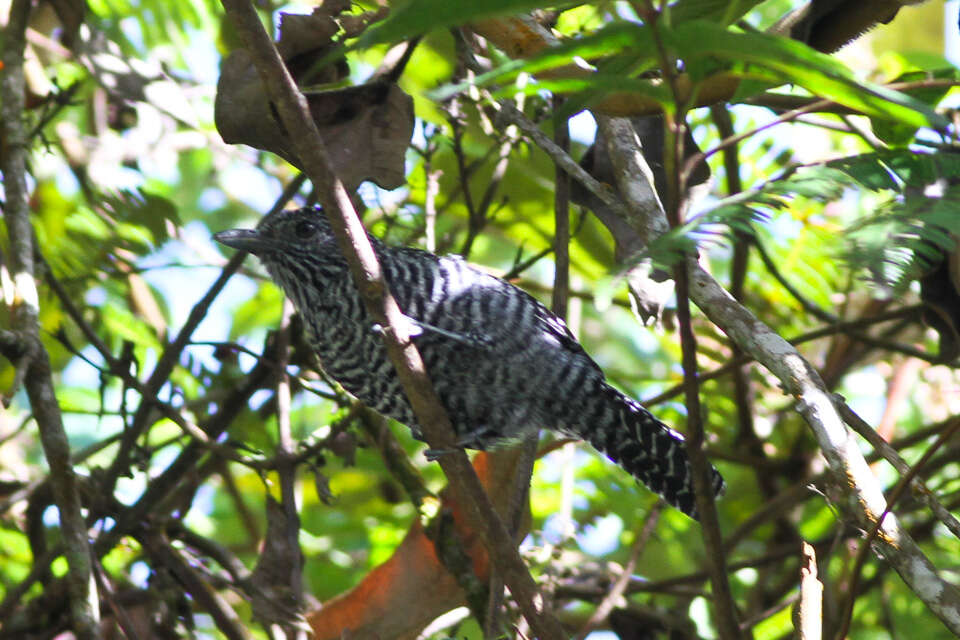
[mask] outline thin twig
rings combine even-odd
[[[735,442],[738,448],[744,448],[753,456],[764,462],[768,456],[761,440],[756,433],[754,418],[754,393],[750,377],[751,367],[748,362],[733,368],[732,375],[737,421],[737,434]],[[745,303],[745,285],[747,277],[752,236],[742,231],[736,230],[730,272],[730,292],[739,303]],[[733,144],[723,150],[722,155],[728,195],[733,196],[744,192],[740,175],[741,165],[739,155],[739,145]],[[718,129],[721,139],[732,137],[735,132],[731,115],[727,105],[714,105],[710,109],[713,120]],[[775,479],[764,471],[764,464],[754,466],[755,477],[761,492],[768,498],[777,493]],[[734,342],[731,346],[732,360],[736,361],[744,356],[743,350]]]
[[[211,616],[218,630],[230,640],[252,640],[252,636],[233,609],[190,565],[178,550],[173,547],[163,534],[156,532],[146,534],[143,546],[145,552],[151,556],[157,566],[163,566],[170,570],[186,591],[197,604]]]
[[[904,493],[906,489],[924,466],[932,457],[960,428],[960,419],[955,419],[951,425],[941,433],[937,439],[924,453],[921,457],[900,479],[892,491],[884,509],[879,516],[858,549],[852,570],[848,593],[848,598],[842,610],[841,623],[836,638],[842,640],[846,638],[852,619],[859,578],[873,542],[877,537],[885,520],[892,512],[892,508]]]
[[[451,139],[453,152],[457,164],[459,184],[463,195],[463,201],[468,213],[468,234],[459,253],[468,258],[473,241],[485,222],[485,212],[480,212],[475,205],[467,173],[466,160],[466,152],[463,146],[463,140],[465,125],[462,119],[462,97],[458,96],[450,101],[448,109],[448,120],[452,133]]]
[[[786,341],[791,345],[797,345],[831,335],[842,333],[847,333],[851,330],[909,317],[914,315],[921,309],[923,305],[910,305],[863,318],[847,321],[843,321],[824,327],[800,334]],[[754,359],[748,354],[744,354],[738,357],[733,357],[730,361],[711,371],[702,374],[698,377],[701,382],[717,378],[731,372],[736,368]],[[683,393],[683,385],[679,384],[643,401],[644,406],[652,406],[666,401]],[[855,339],[858,334],[850,333]]]
[[[284,299],[281,325],[277,339],[277,350],[282,366],[278,367],[276,399],[278,440],[276,448],[277,469],[280,485],[284,524],[285,543],[282,547],[288,556],[284,561],[290,568],[289,587],[292,598],[291,605],[300,613],[303,606],[303,570],[302,555],[299,544],[300,520],[296,499],[296,465],[290,462],[296,450],[291,430],[291,400],[290,381],[285,372],[288,356],[290,336],[290,319],[293,314],[293,306],[289,299]],[[307,633],[303,625],[290,625],[285,628],[288,640],[306,640]]]
[[[546,135],[537,125],[528,119],[509,102],[503,101],[499,103],[500,109],[498,116],[507,122],[514,124],[541,149],[547,153],[555,163],[569,175],[597,197],[617,215],[629,220],[634,217],[612,188],[598,181],[578,164],[575,160]]]
[[[184,476],[192,471],[209,448],[198,442],[191,442],[180,454],[175,461],[160,474],[151,480],[143,494],[134,504],[115,516],[116,525],[98,538],[95,548],[98,555],[102,555],[114,547],[122,537],[138,527],[153,510],[182,483]],[[221,402],[219,411],[211,417],[202,427],[209,439],[215,441],[246,407],[252,394],[266,385],[276,369],[259,361],[242,382]],[[269,361],[276,356],[271,349],[267,349],[265,360]]]
[[[882,490],[836,410],[819,374],[792,346],[732,299],[708,273],[691,261],[689,266],[693,279],[692,295],[700,308],[735,341],[780,379],[786,391],[799,400],[799,410],[813,431],[835,477],[841,478],[846,490],[846,504],[864,527],[872,526],[886,505]],[[891,515],[882,519],[883,535],[878,538],[880,551],[933,613],[954,631],[960,632],[960,592],[937,575],[935,568],[896,518]],[[930,598],[933,584],[938,595]]]
[[[166,346],[149,378],[143,385],[141,392],[142,398],[151,398],[156,396],[167,381],[178,361],[183,350],[189,342],[194,331],[206,316],[211,304],[223,289],[230,277],[238,270],[246,255],[238,254],[232,257],[224,267],[221,273],[205,294],[192,308],[187,320],[174,341]],[[105,477],[105,491],[112,494],[116,481],[130,465],[130,457],[140,436],[149,425],[150,411],[153,405],[149,402],[142,402],[133,416],[132,425],[125,432],[118,451]]]
[[[127,640],[142,640],[136,631],[136,627],[127,609],[117,604],[114,590],[107,575],[101,563],[97,561],[93,565],[94,574],[98,588],[110,610],[115,618],[118,626],[121,630]]]
[[[700,520],[706,563],[710,574],[713,597],[713,612],[719,637],[725,640],[734,640],[740,637],[736,609],[729,583],[711,476],[711,467],[703,448],[705,440],[699,382],[697,378],[697,340],[692,328],[689,293],[691,281],[685,262],[679,262],[673,270],[676,287],[676,310],[680,336],[687,416],[686,445],[694,482],[696,507]],[[682,202],[685,194],[683,176],[689,173],[682,166],[686,106],[681,97],[674,72],[676,61],[663,43],[658,20],[659,15],[651,0],[647,0],[646,5],[649,11],[651,36],[659,53],[661,70],[673,93],[676,112],[672,114],[665,113],[664,121],[666,128],[664,151],[664,163],[668,186],[666,201],[672,203],[665,213],[670,228],[679,228],[682,224]],[[693,168],[697,163],[688,163],[687,168]]]
[[[723,140],[714,147],[706,151],[690,156],[685,163],[685,171],[690,171],[713,155],[727,147],[734,145],[759,133],[780,124],[789,122],[804,114],[819,110],[830,104],[831,100],[822,99],[783,113],[770,122]]]
[[[911,467],[886,440],[885,440],[867,423],[839,396],[834,396],[841,415],[846,423],[873,446],[876,452],[903,476],[910,473]],[[914,493],[955,536],[960,540],[960,522],[943,506],[920,480],[913,480]]]
[[[830,324],[834,324],[840,321],[838,317],[826,311],[803,296],[783,275],[775,263],[770,257],[762,243],[757,238],[753,238],[752,242],[767,270],[800,305],[803,309],[823,322]]]
[[[600,602],[597,607],[575,637],[578,640],[583,640],[601,623],[607,618],[622,596],[630,582],[637,563],[658,522],[663,505],[663,501],[658,501],[651,510],[646,519],[640,533],[637,537],[631,549],[629,559],[609,591]]]
[[[238,271],[245,258],[245,253],[241,252],[231,257],[222,270],[218,277],[205,294],[192,308],[184,325],[173,342],[167,344],[147,381],[143,385],[141,392],[143,398],[154,398],[169,378],[180,358],[183,351],[190,342],[192,334],[206,317],[211,305],[233,274]],[[106,492],[112,493],[117,479],[129,467],[131,454],[137,440],[149,425],[148,420],[152,406],[150,402],[141,402],[133,418],[131,426],[125,432],[118,451],[105,477],[104,483]],[[306,178],[302,172],[290,181],[272,207],[271,212],[281,209],[299,191]],[[107,349],[100,352],[109,363],[112,359]],[[104,349],[101,341],[94,341],[98,349]]]

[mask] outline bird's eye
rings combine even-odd
[[[308,220],[302,220],[295,225],[294,232],[298,239],[306,240],[312,237],[316,232],[318,228],[315,222]]]

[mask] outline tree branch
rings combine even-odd
[[[697,508],[700,516],[701,528],[712,585],[715,620],[720,638],[731,639],[740,637],[736,613],[725,565],[723,545],[709,473],[710,468],[703,449],[704,437],[696,369],[696,342],[691,328],[688,296],[692,298],[693,283],[688,274],[677,268],[674,275],[677,286],[677,306],[683,356],[685,403],[687,407],[687,449],[694,475]],[[596,119],[604,137],[618,185],[635,217],[645,217],[652,220],[643,226],[648,233],[670,226],[659,199],[649,197],[654,189],[651,171],[644,157],[641,142],[629,120],[601,116]],[[679,196],[673,199],[674,207],[679,207],[681,200]],[[677,209],[673,224],[679,224]],[[678,161],[683,155],[673,154]]]
[[[189,473],[208,450],[207,446],[200,442],[191,442],[162,473],[152,479],[143,494],[133,505],[116,515],[116,525],[106,533],[101,535],[96,542],[97,555],[105,554],[117,544],[121,538],[137,528],[182,482],[185,475]],[[275,370],[273,365],[275,353],[271,345],[267,345],[263,357],[231,394],[220,403],[220,410],[208,419],[202,427],[209,440],[215,441],[247,406],[248,401],[255,391],[267,386]]]
[[[689,265],[692,278],[691,297],[710,319],[747,353],[761,363],[779,379],[787,393],[794,396],[800,404],[799,410],[812,429],[834,475],[842,481],[848,490],[845,496],[848,508],[863,528],[870,530],[885,510],[886,504],[881,486],[868,467],[852,435],[843,424],[819,375],[794,347],[759,320],[748,310],[740,305],[707,273],[692,261]],[[960,634],[960,595],[954,586],[941,579],[933,566],[893,514],[888,514],[884,519],[874,547],[890,563],[919,598],[956,634]]]
[[[406,321],[387,287],[372,248],[341,181],[337,177],[316,126],[309,114],[305,100],[287,70],[251,3],[246,0],[223,0],[224,8],[248,51],[308,176],[315,185],[368,312],[375,321],[385,328],[384,336],[388,354],[397,371],[398,377],[430,446],[436,449],[451,449],[455,444],[453,429],[435,393],[417,349],[409,338]],[[450,483],[490,551],[491,558],[533,629],[541,638],[558,640],[566,635],[550,612],[544,610],[542,599],[508,532],[493,508],[463,450],[454,453],[442,456],[439,461]]]
[[[225,264],[220,274],[204,295],[192,308],[185,323],[174,340],[166,345],[157,363],[146,382],[140,385],[141,396],[146,400],[154,397],[168,380],[197,327],[206,317],[211,305],[233,275],[238,271],[244,260],[246,254],[236,254]],[[148,426],[152,402],[146,401],[140,403],[134,415],[130,428],[125,430],[119,449],[104,480],[106,493],[112,493],[117,479],[129,467],[131,454],[137,440]],[[306,179],[302,173],[292,179],[272,206],[272,210],[280,210],[295,195]],[[85,335],[113,368],[117,361],[96,334],[89,328],[84,329],[86,323],[78,323]],[[80,315],[74,310],[71,314],[76,320]]]
[[[691,300],[747,354],[763,365],[781,381],[785,390],[800,402],[800,411],[812,429],[833,473],[844,482],[849,490],[846,496],[849,509],[863,529],[870,530],[885,509],[886,504],[880,485],[870,471],[851,434],[843,424],[819,375],[797,350],[743,307],[694,261],[688,262]],[[960,591],[937,575],[933,566],[892,513],[884,518],[875,546],[927,606],[955,633],[960,635]],[[529,55],[533,48],[538,50],[550,44],[551,35],[538,25],[525,23],[522,32],[528,42],[519,49],[510,46],[511,35],[519,32],[505,28],[502,21],[487,21],[483,35],[495,39],[499,47],[515,55]],[[631,217],[625,217],[648,245],[656,236],[649,231],[658,225],[665,226],[663,214],[654,208],[631,207],[633,214],[646,219],[638,226]],[[610,143],[608,149],[612,156],[636,153],[635,146]],[[790,115],[794,116],[828,106],[826,102],[814,107],[812,103],[798,106]],[[557,150],[533,137],[535,143],[554,158]],[[634,184],[642,182],[633,174],[623,177]],[[583,185],[593,191],[598,186],[587,180]],[[581,174],[572,170],[571,176],[580,181]],[[625,197],[631,202],[630,192],[624,191]]]
[[[664,502],[658,501],[651,510],[634,542],[627,562],[608,592],[603,598],[575,637],[575,640],[586,640],[587,636],[601,624],[610,614],[623,596],[633,576],[636,565],[651,536],[657,525]]]
[[[911,467],[899,454],[871,425],[866,422],[839,396],[834,396],[841,415],[846,423],[860,435],[869,442],[876,452],[893,467],[901,476],[905,476],[911,472]],[[916,479],[911,482],[914,493],[955,536],[960,540],[960,523],[936,498],[920,479]]]
[[[70,613],[74,631],[80,640],[93,640],[100,637],[98,599],[93,577],[87,528],[83,517],[75,472],[71,464],[69,443],[54,390],[49,357],[39,337],[39,299],[34,278],[33,241],[29,212],[26,171],[28,137],[24,127],[25,85],[23,70],[26,28],[31,4],[29,0],[13,0],[10,9],[9,20],[3,34],[3,72],[0,76],[0,109],[5,147],[2,155],[2,170],[5,194],[4,213],[10,246],[10,265],[17,296],[13,310],[13,324],[26,346],[24,384],[39,430],[41,442],[48,464],[69,569],[67,584],[70,597]]]
[[[281,505],[284,516],[283,532],[286,542],[278,547],[285,552],[284,566],[289,566],[289,571],[287,587],[292,599],[291,606],[296,608],[297,618],[301,619],[304,601],[303,584],[303,562],[299,544],[299,536],[301,523],[296,500],[296,449],[291,430],[291,394],[289,377],[286,372],[290,337],[290,319],[293,313],[292,302],[284,299],[281,326],[277,337],[278,345],[278,355],[282,361],[277,370],[276,396],[277,400],[277,437],[276,456],[281,495]],[[288,640],[307,640],[306,625],[289,624],[285,629]]]
[[[171,571],[201,608],[208,612],[219,630],[230,640],[252,640],[253,636],[247,629],[228,602],[208,584],[187,561],[170,543],[164,535],[158,532],[147,534],[143,548],[153,559],[156,565],[163,566]]]

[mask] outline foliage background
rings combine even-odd
[[[27,125],[36,128],[30,151],[31,222],[48,275],[39,275],[40,325],[77,468],[90,492],[115,463],[118,439],[142,402],[139,392],[113,372],[64,305],[67,299],[127,370],[144,381],[230,257],[209,239],[215,230],[254,226],[298,173],[272,154],[223,144],[212,122],[219,58],[238,45],[218,3],[89,1],[80,34],[100,43],[97,66],[79,61],[60,43],[49,5],[40,5],[31,23]],[[824,470],[813,437],[769,374],[756,366],[749,371],[752,435],[744,427],[730,376],[702,384],[709,452],[728,480],[728,494],[719,504],[722,529],[738,538],[727,559],[735,599],[755,638],[779,638],[793,632],[789,606],[796,592],[799,538],[817,543],[827,596],[826,620],[836,624],[859,538],[824,495],[805,488]],[[418,123],[407,159],[408,185],[387,193],[368,184],[361,189],[368,229],[393,243],[423,246],[428,174],[438,176],[437,251],[461,251],[469,234],[467,188],[475,201],[493,181],[497,185],[487,222],[470,246],[469,260],[503,273],[553,245],[554,167],[547,157],[527,141],[512,142],[504,178],[494,179],[497,149],[515,132],[483,130],[475,105],[464,97],[459,116],[430,98],[432,90],[462,76],[454,36],[438,29],[420,42],[399,83],[415,100]],[[351,421],[350,407],[305,363],[293,362],[292,436],[300,443],[319,443],[296,475],[306,592],[320,603],[348,590],[393,553],[417,515],[367,434]],[[828,173],[832,198],[808,192],[764,210],[755,234],[777,270],[805,300],[845,321],[918,302],[915,245],[892,257],[886,253],[904,218],[900,189],[862,190]],[[574,568],[608,582],[626,562],[656,499],[590,449],[563,447],[539,460],[531,488],[532,524],[522,550],[535,573],[552,586],[572,629],[594,609],[598,596],[572,597]],[[874,334],[880,348],[853,348],[842,334],[807,342],[801,348],[832,387],[914,463],[959,406],[954,369],[936,362],[938,335],[914,320]],[[41,554],[58,543],[58,514],[45,487],[47,469],[14,362],[2,362],[0,388],[12,394],[0,420],[0,608],[0,635],[41,634],[64,626],[63,595],[53,587],[67,566],[58,556],[49,575],[10,600]],[[618,283],[610,235],[592,215],[572,215],[570,324],[613,382],[639,400],[650,398],[682,382],[680,345],[668,310],[666,327],[641,330]],[[282,323],[282,295],[250,259],[206,310],[156,397],[201,424],[222,411],[221,403],[244,384],[270,336]],[[222,546],[253,569],[266,531],[266,496],[280,492],[277,474],[211,455],[184,476],[181,489],[159,506],[150,525],[171,528],[171,521]],[[677,511],[663,511],[634,571],[641,587],[622,611],[676,624],[678,637],[712,637],[699,529]],[[900,149],[914,138],[881,131],[863,117],[824,114],[759,133],[743,142],[734,165],[747,188],[777,177],[785,167],[875,151],[878,142]],[[143,536],[131,533],[115,543],[100,561],[118,602],[164,603],[152,623],[175,634],[218,638],[217,624],[143,548]],[[910,10],[839,54],[859,77],[885,83],[911,71],[951,71],[938,30],[916,38],[919,29],[942,24],[941,3]],[[948,632],[883,562],[870,557],[862,570],[851,638],[942,637]],[[105,517],[91,524],[94,535],[104,533],[185,448],[190,440],[170,419],[154,414],[110,496],[98,498]],[[747,306],[782,336],[794,337],[824,326],[752,253],[744,285]],[[264,383],[230,424],[227,445],[247,460],[272,456],[278,449],[277,386]],[[958,541],[909,498],[897,508],[937,567],[950,569]],[[573,7],[559,16],[555,29],[569,37],[631,14],[626,2]],[[956,445],[948,443],[920,475],[945,505],[956,506]],[[704,318],[698,315],[699,366],[707,372],[731,360],[728,341]],[[201,575],[222,592],[244,622],[252,619],[251,605],[212,562],[196,560]],[[431,491],[439,491],[445,480],[401,425],[393,431]],[[520,273],[517,283],[548,301],[555,266],[549,253]],[[379,44],[350,54],[351,83],[363,81],[387,50]],[[708,109],[691,112],[692,133],[703,150],[722,139]],[[733,255],[730,242],[702,244],[701,258],[724,281]],[[693,212],[729,195],[728,167],[719,153],[711,157],[712,192]],[[736,131],[748,131],[773,117],[765,108],[738,106],[730,111]],[[573,120],[571,154],[578,159],[593,139],[590,118]],[[775,0],[760,5],[745,19],[765,28],[791,5]],[[682,427],[686,409],[678,397],[650,405],[664,421]],[[539,88],[525,103],[529,114],[550,110],[545,91]],[[479,638],[474,620],[442,634]],[[880,462],[874,470],[888,488],[899,476]],[[781,506],[774,517],[749,525],[772,501]],[[919,97],[944,110],[952,101],[941,93]],[[886,207],[893,213],[883,226],[863,222]],[[956,224],[947,213],[934,221],[951,231]],[[0,324],[12,323],[10,307],[2,307]],[[308,11],[312,6],[293,4],[284,10]],[[262,12],[272,22],[280,6]]]

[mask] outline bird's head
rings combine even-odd
[[[214,239],[225,245],[254,254],[266,263],[283,259],[283,256],[316,255],[323,246],[333,240],[332,230],[325,216],[319,208],[305,207],[295,210],[284,210],[270,214],[262,219],[255,229],[231,229],[214,234]]]
[[[334,275],[346,271],[346,263],[337,247],[331,226],[320,208],[305,207],[297,210],[284,210],[265,216],[255,229],[233,229],[214,234],[215,239],[225,245],[256,255],[264,265],[274,281],[284,290],[301,312],[312,307],[323,288],[316,286]]]

